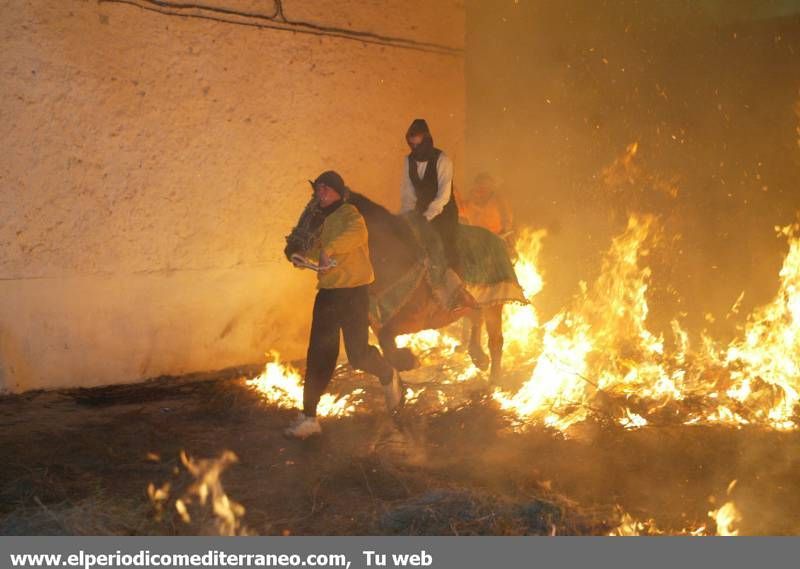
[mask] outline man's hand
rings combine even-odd
[[[319,261],[319,272],[325,272],[329,270],[334,266],[335,266],[332,262],[331,258],[323,251],[321,251]]]
[[[296,253],[291,256],[290,260],[292,264],[295,268],[304,269],[308,267],[308,261],[302,254]]]

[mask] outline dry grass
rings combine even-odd
[[[324,437],[304,443],[283,439],[281,430],[293,413],[265,406],[258,396],[232,375],[160,381],[134,386],[0,398],[0,456],[9,457],[0,474],[0,533],[35,535],[204,535],[220,529],[211,509],[195,500],[188,506],[191,522],[184,523],[174,504],[195,481],[178,458],[183,450],[196,459],[219,457],[227,449],[240,458],[223,473],[222,482],[229,497],[247,508],[240,529],[259,534],[354,535],[604,535],[619,522],[618,506],[640,519],[655,518],[660,529],[678,529],[706,521],[709,496],[721,496],[731,479],[739,478],[737,504],[751,524],[749,533],[798,533],[794,512],[800,507],[798,435],[756,431],[671,427],[628,432],[600,422],[588,424],[572,440],[539,428],[524,434],[512,434],[505,419],[482,391],[466,392],[459,406],[442,413],[422,406],[408,412],[400,430],[383,416],[380,387],[361,376],[340,374],[334,386],[349,388],[356,384],[366,387],[366,411],[350,418],[323,420]],[[161,488],[168,483],[169,491],[158,508],[148,498],[147,487]]]
[[[0,519],[0,535],[59,535],[78,536],[137,535],[157,533],[159,527],[151,521],[149,504],[139,501],[123,501],[105,496],[101,491],[90,497],[76,502],[67,501],[46,505],[36,496],[33,501],[34,505],[22,504]]]

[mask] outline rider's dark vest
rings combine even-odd
[[[435,198],[438,192],[438,177],[437,162],[442,150],[434,148],[432,156],[428,161],[428,165],[422,178],[419,177],[417,166],[417,162],[410,154],[408,158],[409,170],[409,177],[415,190],[416,198],[416,210],[424,214],[430,204]],[[440,217],[454,221],[458,220],[458,211],[453,192],[452,191],[449,200],[438,217]]]

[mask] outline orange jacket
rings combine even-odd
[[[512,220],[510,211],[503,200],[494,193],[478,203],[472,196],[468,199],[459,204],[459,213],[468,224],[474,225],[486,228],[496,234],[500,234],[511,229],[511,224]]]

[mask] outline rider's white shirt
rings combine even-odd
[[[436,163],[438,178],[438,191],[436,196],[423,214],[429,221],[439,215],[449,200],[452,192],[453,166],[452,160],[442,151]],[[403,172],[401,184],[401,203],[400,214],[415,209],[417,199],[415,190],[409,175],[409,163],[410,157],[406,156],[403,161]],[[423,178],[427,169],[428,161],[420,162],[415,161],[419,177]]]

